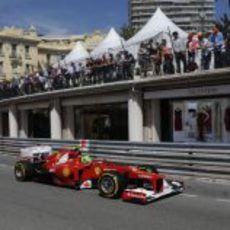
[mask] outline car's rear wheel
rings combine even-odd
[[[98,187],[100,195],[107,198],[119,198],[121,195],[124,189],[126,188],[127,182],[124,176],[119,174],[120,173],[112,172],[105,172],[107,173],[103,173],[98,182]]]
[[[16,163],[14,169],[15,178],[19,181],[26,181],[32,179],[32,178],[34,175],[34,170],[33,166],[30,162],[24,161],[20,161]]]

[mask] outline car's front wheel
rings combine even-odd
[[[103,173],[98,182],[98,187],[100,195],[107,198],[119,198],[126,187],[127,183],[126,180],[123,175],[118,174],[120,173],[112,172],[105,172],[107,173]]]

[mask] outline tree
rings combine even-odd
[[[136,32],[136,30],[132,27],[128,25],[124,24],[120,29],[120,35],[126,40],[127,40],[132,37],[133,37]]]
[[[216,23],[219,25],[220,29],[223,33],[224,36],[226,36],[228,28],[230,25],[230,18],[226,15],[228,14],[224,14],[224,16],[219,19],[221,20]]]

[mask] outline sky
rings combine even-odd
[[[216,17],[219,18],[223,16],[225,14],[227,14],[230,18],[230,0],[216,0]]]
[[[79,34],[92,33],[96,30],[107,31],[113,26],[119,29],[122,25],[127,24],[128,10],[128,0],[0,0],[0,27],[7,26],[13,26],[27,28],[32,24],[35,26],[40,33],[48,35],[62,35]]]
[[[108,31],[113,26],[118,29],[128,22],[128,0],[0,0],[0,27],[7,26],[13,26],[27,28],[32,24],[37,27],[38,32],[47,35],[61,35],[81,34],[92,33],[96,30],[100,30],[104,32]],[[228,12],[230,17],[230,8],[229,4],[230,0],[216,0],[217,4],[217,18],[225,12]]]

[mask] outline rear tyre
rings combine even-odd
[[[30,162],[24,161],[20,161],[16,163],[14,168],[14,172],[16,180],[21,181],[19,182],[27,181],[33,178],[34,174],[34,170],[33,166]]]
[[[107,173],[103,173],[101,177],[99,178],[98,185],[99,194],[104,197],[107,198],[119,198],[126,187],[127,185],[127,181],[124,176],[118,173],[114,172],[105,172]]]

